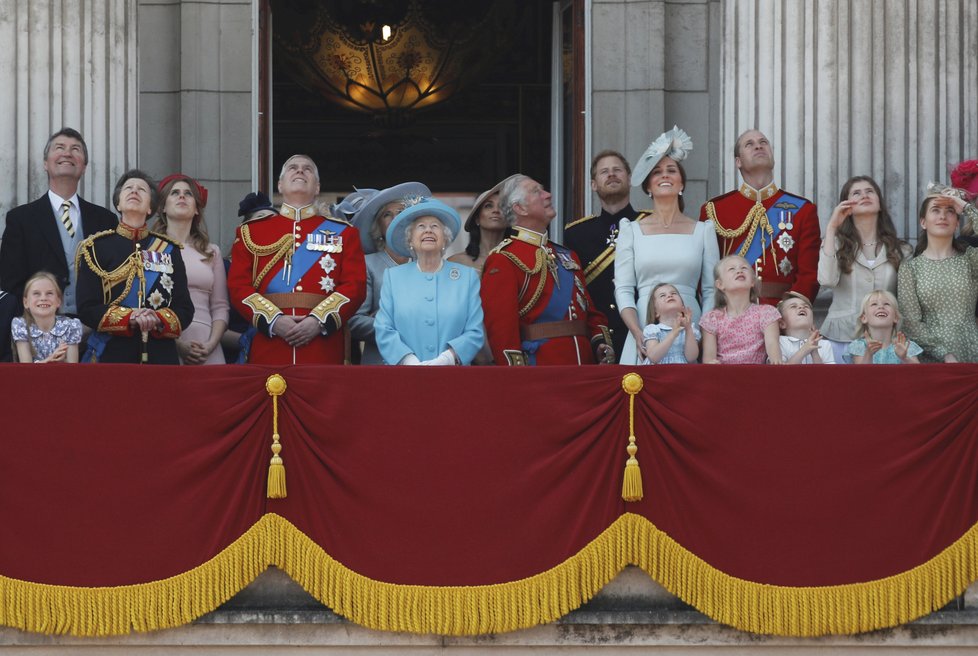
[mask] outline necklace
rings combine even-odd
[[[875,241],[871,242],[863,243],[864,248],[865,247],[869,247],[874,246],[878,243]]]

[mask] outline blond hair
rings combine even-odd
[[[655,294],[657,290],[663,287],[670,287],[679,295],[684,308],[685,304],[681,295],[676,287],[671,283],[663,282],[655,285],[650,294],[646,317],[646,324],[653,324],[658,322],[659,317],[655,310]]]
[[[868,324],[866,320],[867,310],[870,302],[877,297],[881,297],[887,300],[892,306],[894,311],[895,319],[891,334],[891,339],[895,336],[898,331],[902,318],[897,299],[894,294],[886,290],[877,289],[870,292],[864,296],[860,308],[859,322],[860,324],[854,337],[858,339],[864,337],[868,329]]]
[[[31,326],[37,325],[28,307],[27,299],[29,291],[32,285],[42,280],[46,280],[52,283],[58,296],[59,306],[57,313],[60,313],[60,307],[63,302],[63,292],[55,275],[47,271],[39,271],[29,278],[24,285],[23,300],[24,309],[23,318],[27,330],[28,340],[27,340],[31,350],[32,359],[37,356],[33,343],[29,338]]]
[[[715,266],[713,273],[715,281],[719,281],[723,263],[731,259],[738,259],[746,263],[750,271],[753,282],[756,283],[756,273],[751,265],[744,257],[735,254],[733,255],[728,255],[720,259]],[[728,300],[724,292],[720,289],[718,285],[714,285],[714,305],[716,309],[721,309],[727,306]],[[755,284],[752,284],[750,291],[750,303],[756,303],[759,301],[759,295]]]

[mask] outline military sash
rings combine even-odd
[[[342,239],[339,235],[346,229],[346,225],[327,218],[313,231],[308,233],[302,244],[296,246],[290,261],[287,255],[274,271],[264,293],[290,293],[294,291],[295,283],[302,279],[309,270],[318,263],[324,253],[342,253]],[[291,266],[291,271],[287,281],[282,274],[284,268]]]
[[[778,239],[779,234],[793,222],[794,215],[808,202],[803,199],[783,192],[776,202],[766,212],[768,226],[758,226],[757,232],[761,235],[754,234],[751,243],[743,256],[748,262],[752,263],[762,258],[766,243],[771,248]],[[735,250],[739,251],[744,245],[742,241]],[[790,249],[784,248],[785,253]]]
[[[556,268],[556,278],[552,293],[547,304],[541,313],[532,323],[539,323],[560,321],[564,319],[575,289],[574,278],[574,272],[559,264]],[[536,365],[535,355],[537,350],[547,340],[543,340],[526,340],[521,343],[522,349],[527,355],[529,364]],[[547,267],[541,270],[541,275],[546,276],[548,272]],[[566,251],[566,257],[570,257],[570,253]],[[558,259],[564,260],[558,255]]]

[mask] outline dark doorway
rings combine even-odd
[[[339,0],[325,4],[308,0],[269,0],[272,36],[271,98],[272,104],[270,176],[274,176],[287,156],[299,152],[308,154],[319,164],[323,190],[343,193],[357,187],[383,188],[407,180],[421,180],[437,193],[478,193],[513,172],[522,172],[548,184],[551,179],[551,92],[553,4],[548,1],[495,0],[478,6],[505,5],[505,29],[491,35],[483,56],[486,66],[468,66],[459,89],[443,102],[396,117],[358,112],[327,100],[308,71],[298,72],[294,57],[302,49],[291,47],[299,40],[309,50],[309,40],[322,38],[321,25],[312,15],[321,6],[348,8],[358,4],[385,5],[363,0]],[[419,0],[418,4],[437,15],[469,3]]]

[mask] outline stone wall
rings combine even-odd
[[[696,213],[703,202],[720,191],[719,144],[720,111],[719,92],[721,45],[721,0],[593,0],[590,19],[592,24],[591,63],[591,154],[610,148],[621,151],[632,165],[659,134],[677,124],[691,134],[695,149],[684,164],[688,178],[686,194],[687,213]],[[631,201],[636,208],[648,208],[650,200],[634,188]],[[601,211],[597,196],[590,194],[591,211]]]
[[[211,238],[226,253],[233,239],[238,220],[236,213],[239,200],[252,189],[253,164],[257,156],[257,146],[253,127],[253,21],[255,8],[253,0],[140,0],[138,9],[139,27],[139,165],[159,179],[173,172],[182,172],[198,179],[208,188],[209,198],[205,214]]]

